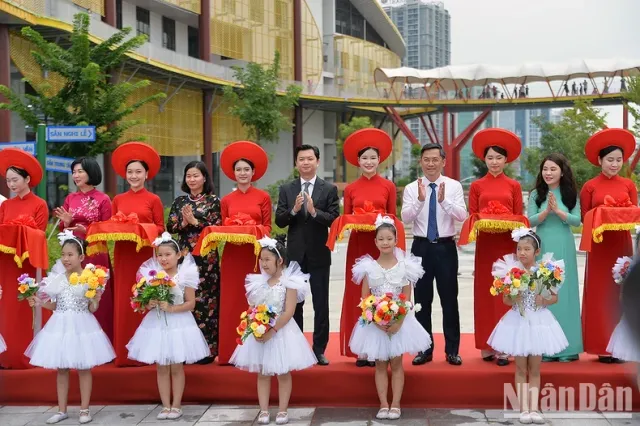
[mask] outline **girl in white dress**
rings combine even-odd
[[[538,409],[538,402],[540,383],[540,367],[543,355],[550,356],[563,351],[569,344],[561,327],[547,306],[558,302],[558,295],[553,293],[549,298],[544,298],[537,289],[532,290],[528,288],[514,299],[508,295],[503,296],[503,302],[512,307],[501,319],[494,329],[487,342],[496,351],[514,356],[516,365],[515,382],[520,404],[520,422],[526,424],[544,424],[545,421]],[[532,229],[523,228],[512,231],[512,237],[517,243],[517,258],[509,254],[493,265],[494,276],[503,276],[515,266],[528,271],[535,265],[536,256],[539,255],[542,244],[539,236]],[[520,307],[524,307],[524,316],[520,312]]]
[[[199,271],[192,256],[187,254],[180,265],[181,252],[177,243],[166,231],[152,243],[156,248],[154,257],[142,264],[138,272],[138,277],[145,277],[148,281],[158,272],[164,270],[177,286],[170,288],[174,298],[172,304],[152,300],[147,307],[149,311],[144,318],[127,346],[129,358],[144,363],[157,365],[157,382],[163,408],[157,416],[157,420],[177,419],[182,416],[181,402],[185,386],[185,376],[183,363],[192,364],[211,355],[208,345],[192,314],[195,304],[195,293],[199,283]],[[170,397],[173,389],[173,403]]]
[[[403,353],[415,354],[428,350],[432,343],[429,334],[418,322],[412,309],[403,319],[383,327],[371,322],[363,327],[359,322],[355,325],[350,341],[350,348],[359,358],[376,362],[375,381],[381,407],[376,416],[379,419],[398,419],[401,415],[400,403],[404,384],[404,373],[402,363]],[[353,281],[357,284],[362,284],[362,299],[372,296],[381,297],[390,292],[395,298],[404,293],[407,300],[411,300],[412,287],[424,274],[420,259],[397,248],[396,229],[392,218],[379,216],[376,221],[375,243],[381,254],[376,261],[369,254],[357,259],[352,269]],[[393,396],[391,406],[388,402],[388,370],[391,366],[391,376]]]
[[[82,425],[92,420],[89,408],[92,386],[91,368],[112,361],[115,357],[115,352],[109,340],[93,314],[98,308],[101,295],[99,291],[92,300],[84,297],[89,287],[85,284],[70,285],[69,278],[73,273],[81,274],[83,270],[82,264],[86,247],[86,242],[74,236],[71,231],[67,230],[57,236],[61,244],[61,257],[41,284],[37,295],[28,299],[29,305],[33,307],[37,305],[52,310],[53,314],[25,351],[25,355],[29,358],[32,365],[50,369],[57,369],[57,394],[59,411],[47,420],[47,424],[54,424],[68,418],[67,409],[70,369],[78,370],[81,400],[79,421]]]
[[[1,334],[0,335],[0,353],[6,351],[7,347],[5,342]],[[0,300],[2,297],[2,288],[0,285]]]
[[[619,322],[611,335],[607,348],[607,352],[611,353],[614,360],[619,360],[631,362],[638,364],[640,363],[640,345],[633,336],[627,320],[623,314]],[[638,255],[638,248],[640,241],[640,226],[636,227],[637,234],[636,239],[636,253],[634,263],[637,263]],[[640,391],[640,365],[636,377],[637,387]],[[621,288],[620,295],[621,301],[623,296],[623,292]],[[624,283],[619,284],[624,286]]]
[[[261,274],[247,274],[245,285],[248,303],[252,307],[263,304],[271,305],[277,313],[275,325],[259,339],[251,335],[240,345],[235,350],[230,360],[237,368],[248,371],[258,373],[257,384],[260,411],[257,424],[270,424],[269,401],[272,375],[278,375],[279,393],[279,411],[276,416],[276,424],[288,424],[288,405],[292,389],[291,371],[306,369],[316,364],[317,360],[309,344],[293,318],[297,303],[303,302],[309,291],[309,275],[301,272],[299,265],[295,262],[288,263],[286,257],[286,248],[282,242],[266,237],[259,241],[261,245],[260,260]]]

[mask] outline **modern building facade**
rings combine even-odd
[[[382,6],[402,35],[406,43],[407,53],[402,62],[402,66],[419,69],[428,69],[447,66],[451,64],[451,21],[449,13],[442,2],[425,0],[379,0]],[[422,144],[430,142],[428,135],[419,119],[407,120],[409,128]],[[413,161],[410,154],[410,143],[407,138],[403,138],[404,149],[400,168],[408,171]],[[441,137],[442,127],[442,115],[433,116],[436,133]],[[411,89],[410,95],[406,89],[404,96],[419,97],[421,89]]]
[[[378,4],[371,0],[0,0],[0,82],[20,93],[33,93],[45,78],[30,53],[33,46],[19,34],[20,27],[30,25],[42,30],[48,40],[64,40],[71,30],[73,15],[80,11],[88,11],[92,17],[91,34],[96,43],[109,37],[119,28],[130,27],[138,34],[146,34],[150,41],[133,53],[117,73],[118,78],[133,81],[147,78],[152,84],[139,93],[140,97],[163,91],[168,95],[162,103],[145,105],[130,118],[142,118],[146,123],[128,131],[127,138],[145,137],[162,155],[162,171],[152,184],[152,189],[168,204],[179,194],[184,164],[200,157],[212,168],[218,193],[224,195],[233,189],[233,183],[220,174],[217,164],[218,153],[230,142],[245,139],[246,134],[239,121],[228,114],[228,106],[222,102],[222,86],[234,83],[233,66],[249,63],[270,64],[277,49],[281,56],[281,77],[285,82],[301,85],[304,96],[363,96],[374,93],[373,72],[377,67],[399,67],[406,50],[402,36]],[[341,166],[335,143],[338,125],[349,118],[337,112],[298,108],[294,115],[295,131],[282,133],[279,142],[264,145],[271,158],[270,169],[258,185],[262,187],[287,177],[292,168],[293,145],[303,143],[319,146],[321,154],[320,176],[331,181],[351,180],[357,171],[336,172]],[[33,129],[27,129],[17,116],[0,110],[0,142],[33,140]],[[68,177],[49,172],[49,197],[56,198],[56,188]],[[107,165],[107,187],[122,189],[124,184],[116,179]],[[55,91],[64,85],[54,75],[45,77]],[[34,88],[22,81],[25,77],[34,83]]]

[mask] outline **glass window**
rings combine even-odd
[[[150,14],[149,10],[143,8],[137,7],[136,10],[136,21],[137,19],[136,30],[138,35],[142,34],[147,35],[149,42],[150,40]]]
[[[176,49],[176,40],[175,21],[167,17],[163,17],[162,22],[162,26],[163,30],[162,35],[162,46],[167,49],[175,51]]]
[[[189,26],[188,29],[188,55],[195,58],[199,58],[199,29]]]

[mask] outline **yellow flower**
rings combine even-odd
[[[512,283],[513,287],[518,288],[519,288],[521,283],[520,279],[513,279]]]
[[[247,316],[247,312],[245,311],[243,311],[240,318],[243,319],[245,319]]]
[[[166,272],[161,271],[157,273],[156,278],[159,279],[163,279],[167,276]]]
[[[30,287],[26,284],[23,284],[18,287],[18,291],[22,294],[24,294],[29,288]]]
[[[104,270],[97,268],[95,272],[96,277],[101,278],[107,277],[106,276],[106,272]]]
[[[263,317],[263,314],[261,313],[257,313],[255,316],[255,320],[260,321],[262,321]]]
[[[383,305],[385,306],[381,306],[383,307],[381,308],[384,313],[385,311],[385,313],[389,311],[389,309],[388,305]]]
[[[269,319],[268,316],[265,316],[261,318],[261,322],[264,324],[268,324],[269,323]]]
[[[88,284],[91,289],[95,289],[98,287],[99,283],[98,278],[94,276],[90,278],[89,277]]]
[[[79,275],[76,273],[72,273],[69,278],[69,283],[72,285],[77,285],[79,281]]]
[[[257,329],[258,325],[256,322],[252,322],[250,325],[251,330],[254,331]]]
[[[267,310],[267,309],[266,305],[262,304],[257,307],[257,311],[260,313],[268,311]]]
[[[146,282],[146,279],[144,277],[139,280],[139,281],[136,285],[137,288],[141,288]]]
[[[381,318],[377,315],[375,315],[374,318],[374,322],[380,322],[381,320]]]
[[[94,290],[89,290],[85,293],[85,297],[88,298],[92,299],[93,298],[96,296],[96,291]]]
[[[491,287],[490,290],[491,295],[495,296],[497,295],[497,291],[496,291],[495,287]]]
[[[376,299],[375,296],[371,295],[364,301],[366,307],[369,307],[373,305]]]

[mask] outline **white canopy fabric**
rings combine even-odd
[[[520,65],[508,66],[484,65],[485,64],[452,66],[423,70],[404,67],[391,69],[377,68],[374,73],[374,80],[378,83],[395,83],[424,84],[429,85],[436,82],[445,90],[457,90],[465,87],[482,86],[493,83],[500,84],[527,84],[536,82],[563,81],[580,78],[595,78],[619,76],[635,76],[640,75],[640,59],[603,59],[601,60],[578,60],[566,63],[528,63]]]

